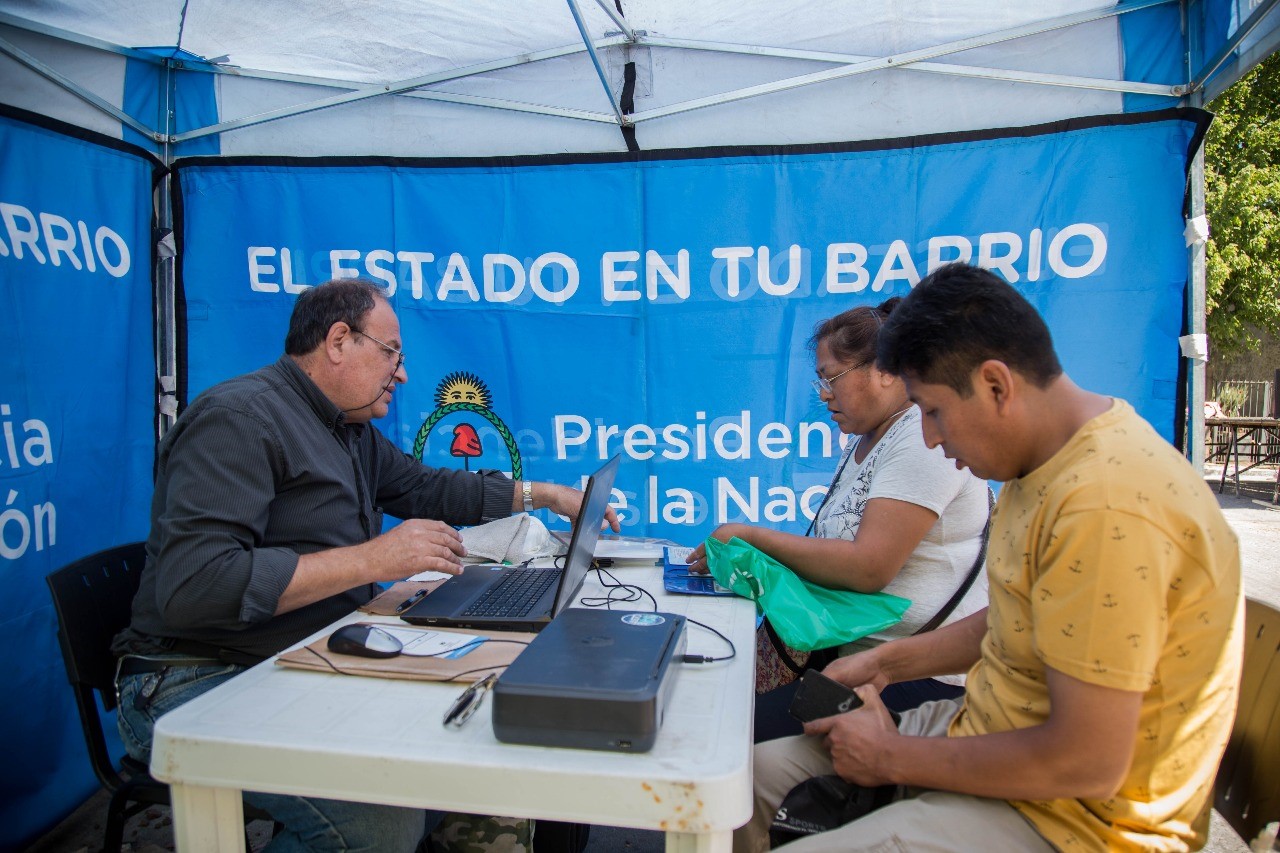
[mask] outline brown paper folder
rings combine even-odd
[[[398,608],[417,593],[424,590],[428,593],[434,590],[444,583],[444,578],[430,581],[401,581],[396,583],[388,589],[357,609],[363,612],[378,615],[397,615]]]
[[[440,682],[468,682],[477,680],[490,673],[500,674],[537,635],[530,633],[482,632],[487,641],[461,657],[453,658],[400,655],[389,658],[369,658],[335,653],[327,648],[327,636],[307,645],[280,655],[275,662],[280,666],[324,672],[387,678]],[[431,629],[447,633],[476,634],[476,631],[442,628]]]

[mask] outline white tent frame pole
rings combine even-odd
[[[1206,362],[1190,357],[1187,361],[1187,418],[1184,453],[1193,468],[1203,476],[1206,457],[1205,449],[1206,431],[1204,405],[1206,398]],[[1190,333],[1197,335],[1207,334],[1207,310],[1206,241],[1194,241],[1188,247],[1188,276],[1186,300],[1187,326]],[[1204,139],[1190,162],[1188,181],[1188,214],[1191,219],[1206,216]],[[1187,71],[1190,79],[1192,58],[1201,52],[1203,43],[1202,16],[1190,14],[1190,0],[1182,0],[1183,21],[1187,37]],[[1195,85],[1185,100],[1192,107],[1203,107],[1203,90]]]
[[[534,104],[491,97],[438,92],[407,92],[404,96],[413,98],[528,113],[608,124],[618,124],[615,116],[601,112]]]
[[[1192,78],[1191,86],[1193,90],[1200,90],[1203,86],[1276,5],[1279,0],[1263,0],[1260,4],[1244,23],[1239,26],[1215,57],[1205,64],[1201,71]]]
[[[895,68],[937,57],[1099,20],[1154,6],[1166,4],[1175,0],[1132,0],[1109,7],[1088,10],[955,41],[942,43],[931,47],[845,65],[841,67],[799,76],[678,103],[633,114],[629,118],[636,123],[708,107],[888,68]]]
[[[156,307],[156,365],[158,389],[156,430],[158,438],[162,438],[177,418],[176,285],[176,257],[156,250],[157,260],[154,275]],[[174,81],[174,63],[165,61],[162,77],[164,89],[162,122],[164,131],[160,154],[166,172],[157,186],[154,206],[156,221],[161,233],[171,234],[174,226],[171,198],[173,150],[169,141],[176,123],[175,107],[173,103]]]
[[[147,127],[125,112],[56,71],[3,38],[0,38],[0,51],[99,110],[107,114],[141,134],[154,141],[162,141],[163,134]]]
[[[1205,426],[1204,404],[1206,397],[1206,363],[1194,358],[1188,360],[1188,417],[1186,441],[1186,455],[1193,468],[1203,474],[1205,462]],[[1206,287],[1206,243],[1198,241],[1189,245],[1188,315],[1191,334],[1202,335],[1207,332]],[[1205,185],[1204,148],[1203,143],[1190,164],[1189,183],[1190,201],[1189,208],[1190,218],[1205,216]]]
[[[618,101],[613,92],[590,35],[587,29],[576,0],[565,0],[568,6],[599,80],[605,92],[619,127],[627,126],[630,122],[622,114]]]
[[[139,50],[65,29],[18,17],[10,13],[0,11],[0,24],[104,51],[156,64],[161,64],[166,60],[159,55]]]
[[[386,84],[362,85],[348,93],[212,125],[177,134],[170,140],[176,143],[253,125],[375,97],[397,94],[405,94],[416,88],[580,52],[587,48],[580,44],[575,44],[488,62],[446,72],[440,72]],[[295,75],[273,75],[267,72],[242,75],[313,83],[341,88],[342,83],[324,78],[303,79]],[[553,110],[535,105],[520,105],[522,110],[531,112]],[[226,69],[218,69],[223,73],[241,73]],[[435,93],[414,93],[424,97]],[[471,96],[451,96],[460,99]]]
[[[433,91],[415,91],[397,92],[395,96],[471,105],[611,124],[617,123],[614,117],[607,113],[572,108],[535,104],[492,97]],[[351,80],[276,72],[225,65],[192,65],[191,71],[352,90],[365,88],[370,84]],[[576,44],[539,53],[533,62],[583,52],[586,47]],[[605,39],[598,44],[605,47],[623,43],[622,38]],[[485,72],[467,70],[448,79],[459,79]]]
[[[1185,84],[1156,84],[1098,78],[1010,70],[987,67],[921,61],[906,66],[905,70],[956,76],[1053,86],[1161,96],[1180,96],[1185,90]],[[751,45],[656,37],[641,35],[637,38],[640,46],[673,48],[849,64],[877,59],[866,55],[773,48]]]
[[[619,28],[626,37],[628,41],[633,42],[637,41],[637,33],[615,8],[609,5],[609,0],[596,0],[597,4]]]

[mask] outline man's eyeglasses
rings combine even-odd
[[[832,383],[846,374],[867,364],[864,362],[850,367],[836,375],[829,378],[820,376],[811,381],[813,388],[819,395],[833,392]]]
[[[354,332],[363,336],[371,340],[380,346],[387,354],[387,355],[395,360],[395,365],[392,372],[398,371],[405,361],[405,356],[403,352],[389,345],[375,337],[367,333],[357,329],[353,329]]]

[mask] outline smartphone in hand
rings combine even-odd
[[[847,712],[862,706],[863,702],[852,689],[824,675],[816,670],[808,669],[801,678],[797,692],[789,708],[790,715],[803,723]],[[893,710],[888,711],[895,725],[900,723],[901,715]]]
[[[853,690],[813,669],[809,669],[802,676],[795,696],[789,707],[790,714],[801,722],[807,722],[853,710],[863,704]]]

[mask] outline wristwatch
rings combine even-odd
[[[523,506],[524,512],[529,513],[534,511],[532,482],[525,479],[522,483]]]

